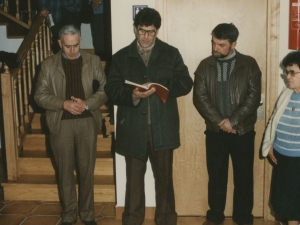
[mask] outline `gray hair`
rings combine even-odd
[[[71,35],[78,34],[78,35],[80,39],[81,35],[80,30],[73,25],[66,25],[62,27],[59,32],[59,38],[62,42],[63,38],[61,37],[64,35]]]

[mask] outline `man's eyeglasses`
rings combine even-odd
[[[300,71],[298,72],[296,72],[292,70],[284,70],[283,72],[285,73],[282,75],[288,76],[290,74],[293,78],[296,74],[300,73]]]
[[[141,28],[139,30],[138,28],[138,33],[141,35],[145,35],[147,32],[149,36],[153,36],[157,33],[156,32],[155,30],[145,30]]]

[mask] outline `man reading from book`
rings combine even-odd
[[[123,215],[123,225],[140,225],[144,222],[145,210],[145,201],[144,178],[148,157],[150,161],[155,181],[156,203],[155,221],[157,225],[177,225],[177,214],[175,210],[175,203],[172,174],[173,150],[180,146],[179,133],[179,116],[176,98],[188,94],[192,88],[193,82],[178,50],[156,38],[162,21],[160,15],[156,10],[149,8],[143,8],[136,16],[134,20],[134,31],[136,38],[130,45],[120,50],[114,55],[107,82],[105,86],[105,91],[114,104],[118,106],[116,124],[116,152],[125,156],[127,185],[126,183],[125,209]],[[137,84],[156,83],[167,88],[169,92],[165,104],[153,88],[143,91],[138,88],[133,89],[124,83],[126,79]]]

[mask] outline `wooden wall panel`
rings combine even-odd
[[[267,63],[266,86],[266,99],[268,100],[266,103],[266,112],[265,110],[266,123],[267,123],[273,111],[276,102],[278,97],[278,79],[276,79],[279,75],[279,46],[280,12],[280,0],[268,0],[268,29],[267,38]],[[264,185],[264,219],[271,220],[275,220],[274,215],[269,205],[270,185],[271,180],[272,168],[271,164],[265,158],[265,165],[264,172],[265,170]]]
[[[212,0],[208,1],[204,0],[190,0],[186,1],[176,0],[156,0],[156,8],[161,14],[163,20],[159,35],[160,38],[179,49],[188,68],[192,78],[194,78],[193,74],[201,60],[211,55],[211,31],[218,23],[228,23],[233,22],[238,28],[240,32],[236,49],[242,53],[253,56],[257,61],[263,74],[263,86],[262,93],[265,94],[267,46],[267,1],[255,0],[248,1],[240,0]],[[192,91],[189,95],[178,99],[180,111],[181,127],[181,147],[175,151],[174,166],[174,182],[176,197],[176,207],[179,215],[205,215],[208,208],[207,199],[207,188],[208,184],[206,167],[205,144],[205,137],[204,133],[205,127],[204,121],[195,109],[192,102]],[[256,129],[255,172],[255,203],[253,213],[255,217],[263,217],[263,206],[264,162],[259,156],[259,149],[265,125],[265,119],[256,123]],[[231,216],[232,212],[232,196],[233,192],[232,173],[230,169],[226,210],[226,216]],[[264,103],[262,107],[266,107]]]

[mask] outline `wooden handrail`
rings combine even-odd
[[[8,2],[5,0],[3,2],[3,9],[4,10],[0,9],[0,14],[1,14],[18,24],[28,29],[29,29],[32,23],[32,17],[31,13],[32,13],[31,5],[31,0],[27,0],[27,9],[22,9],[29,14],[28,15],[28,19],[27,23],[24,22],[20,16],[20,12],[22,13],[21,9],[20,8],[20,0],[14,0],[15,2],[15,4],[11,4],[15,6],[14,10],[12,10],[12,6],[8,6]],[[13,15],[12,16],[11,11],[14,11],[15,9],[15,15]],[[24,1],[26,0],[21,0]]]
[[[45,21],[45,17],[40,15],[37,15],[36,20],[35,18],[34,22],[30,28],[28,35],[26,36],[21,45],[17,53],[22,59],[26,58],[27,54],[27,53],[30,49],[33,41],[34,41],[36,36],[39,32],[39,31],[42,26],[44,21]]]
[[[13,21],[17,23],[25,28],[29,29],[30,27],[31,26],[25,23],[19,19],[11,15],[3,10],[0,9],[0,14],[4,15],[4,16]]]

